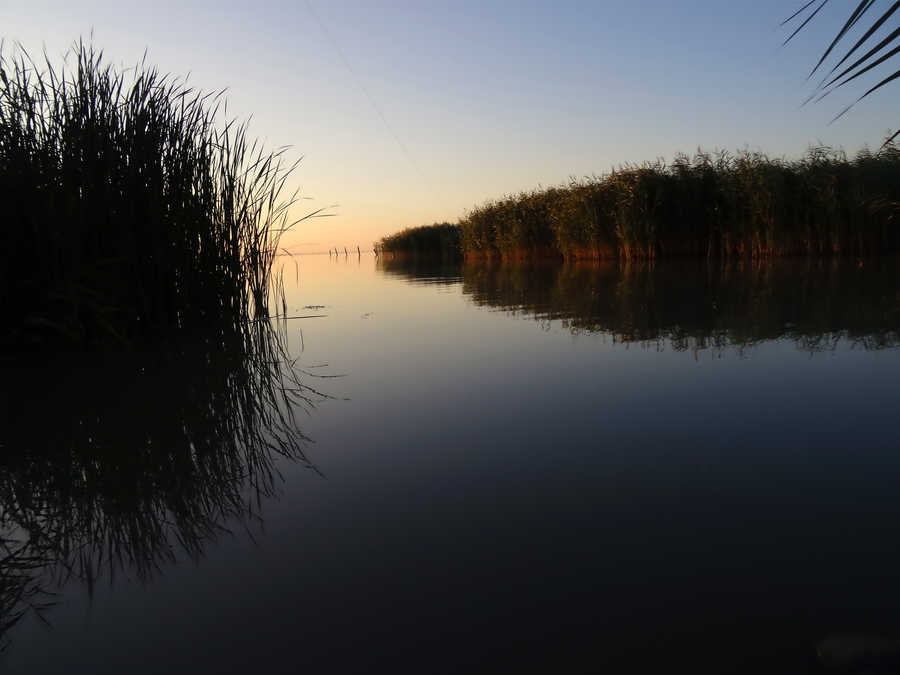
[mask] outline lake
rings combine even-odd
[[[285,332],[310,403],[297,402],[304,457],[239,455],[186,479],[167,460],[120,468],[115,452],[74,463],[67,444],[87,423],[129,452],[185,434],[184,407],[209,410],[236,385],[230,375],[181,392],[182,371],[117,387],[118,361],[98,354],[87,366],[23,364],[36,386],[23,398],[7,390],[8,425],[28,417],[26,432],[54,447],[54,466],[73,461],[65,480],[33,458],[4,471],[5,503],[26,504],[53,495],[55,521],[78,532],[46,545],[48,568],[60,550],[84,550],[79,566],[42,572],[46,624],[31,610],[10,631],[0,667],[8,673],[351,672],[454,672],[541,668],[548,672],[817,672],[816,643],[833,635],[900,637],[900,393],[900,271],[896,259],[731,264],[696,262],[657,265],[439,264],[382,261],[360,256],[284,258],[288,315]],[[190,431],[190,449],[241,430],[207,413]],[[37,526],[5,511],[6,537]],[[99,531],[118,533],[98,547],[83,541]],[[119,488],[140,472],[141,496]],[[96,400],[87,391],[99,380],[106,395]],[[29,442],[12,433],[3,444]]]

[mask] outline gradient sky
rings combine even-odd
[[[778,156],[797,156],[811,144],[824,143],[854,152],[866,144],[877,148],[888,130],[900,126],[900,86],[884,88],[829,126],[829,121],[864,90],[861,86],[800,109],[809,87],[805,77],[856,2],[832,2],[789,46],[780,47],[788,32],[778,24],[802,4],[799,0],[710,1],[478,2],[423,3],[298,0],[289,3],[232,1],[126,3],[103,0],[5,2],[2,37],[58,58],[77,37],[92,35],[112,63],[131,67],[147,49],[149,61],[163,71],[187,76],[195,87],[209,91],[227,87],[229,117],[252,118],[250,131],[273,147],[291,145],[291,157],[304,157],[293,179],[307,198],[297,211],[330,206],[334,217],[302,223],[284,242],[294,251],[319,251],[334,246],[370,246],[374,239],[407,226],[455,219],[488,199],[607,170],[621,163],[668,158],[680,151],[750,148]]]

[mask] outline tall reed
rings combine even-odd
[[[288,351],[282,277],[273,268],[281,235],[293,225],[288,216],[294,197],[281,198],[292,166],[248,138],[246,125],[218,121],[226,115],[221,95],[200,93],[142,63],[130,74],[104,64],[102,53],[79,41],[61,68],[33,61],[21,48],[9,54],[0,46],[0,193],[6,216],[0,228],[0,360],[5,385],[0,394],[0,651],[9,642],[8,633],[30,608],[42,612],[59,577],[79,576],[91,587],[100,576],[126,570],[144,576],[172,558],[175,545],[191,556],[230,522],[251,516],[261,497],[271,493],[282,457],[303,462],[305,439],[295,419],[295,412],[320,396],[302,382]],[[20,349],[45,349],[40,360],[18,358]],[[73,359],[69,347],[85,352]]]
[[[813,148],[799,160],[772,159],[761,153],[750,152],[680,155],[670,165],[661,161],[621,167],[605,175],[588,177],[560,187],[522,193],[478,206],[459,221],[461,246],[466,257],[493,256],[511,258],[538,254],[573,259],[645,259],[678,255],[762,258],[783,255],[866,255],[900,251],[900,231],[897,217],[900,200],[900,150],[889,142],[876,153],[862,151],[852,160],[828,147]]]
[[[0,313],[4,318],[0,344],[26,346],[66,343],[83,346],[163,340],[173,335],[207,333],[220,317],[240,319],[244,325],[268,316],[279,287],[271,268],[281,234],[293,224],[287,219],[293,198],[281,198],[292,165],[285,165],[283,151],[270,153],[248,138],[246,124],[222,121],[226,109],[221,94],[203,94],[143,63],[130,72],[113,69],[94,46],[77,42],[61,67],[33,60],[21,47],[10,51],[0,45],[0,196],[6,212],[0,232]]]

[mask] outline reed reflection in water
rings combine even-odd
[[[290,315],[329,314],[291,325],[290,333],[306,364],[324,364],[349,376],[334,385],[345,401],[321,406],[302,426],[317,441],[315,461],[328,480],[274,457],[286,480],[265,508],[265,533],[252,544],[242,535],[205,545],[203,563],[173,566],[158,558],[164,573],[147,584],[98,585],[92,599],[78,583],[66,586],[46,632],[31,615],[17,627],[2,666],[13,673],[197,672],[372,672],[447,672],[531,670],[554,672],[667,672],[683,664],[691,672],[817,672],[816,646],[835,635],[900,636],[900,555],[893,535],[900,530],[900,460],[896,451],[898,350],[863,348],[896,343],[895,282],[891,268],[814,266],[709,268],[704,265],[644,268],[380,266],[370,259],[305,256],[298,260],[302,283],[285,294]],[[669,335],[719,336],[726,346],[693,354],[672,349]],[[825,330],[839,343],[833,352],[804,352],[805,339]],[[29,417],[43,430],[66,399],[60,395],[46,414]],[[114,415],[132,403],[124,386],[111,400]],[[145,416],[179,408],[176,395]],[[139,411],[125,411],[128,423],[146,425]],[[251,486],[236,494],[255,506]],[[168,436],[182,434],[180,426],[166,424]],[[150,470],[161,481],[171,480],[160,468]]]
[[[558,321],[573,333],[603,333],[615,342],[678,350],[743,349],[765,341],[790,339],[801,349],[813,352],[833,348],[838,340],[847,339],[869,350],[900,345],[900,272],[894,258],[847,262],[843,260],[788,260],[765,263],[710,264],[693,261],[649,265],[605,263],[562,264],[545,262],[507,263],[468,261],[457,266],[387,258],[379,261],[381,272],[420,283],[462,285],[462,291],[477,306],[504,311],[543,322]]]
[[[247,524],[257,517],[262,498],[272,495],[277,485],[277,458],[307,463],[304,437],[295,421],[294,412],[313,405],[322,395],[301,381],[300,372],[286,354],[283,322],[277,331],[267,321],[240,325],[223,322],[203,342],[168,346],[166,351],[116,354],[62,355],[47,363],[3,362],[4,381],[0,445],[0,638],[4,648],[10,644],[10,629],[31,609],[44,619],[56,588],[73,577],[82,580],[91,592],[97,582],[125,573],[144,580],[182,556],[197,559],[207,544],[236,523]]]

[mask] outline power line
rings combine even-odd
[[[311,0],[306,0],[306,6],[318,25],[322,33],[330,43],[349,73],[372,107],[391,136],[395,141],[407,159],[416,171],[423,182],[429,184],[423,172],[406,146],[395,132],[380,108],[350,64],[343,51],[312,5]]]

